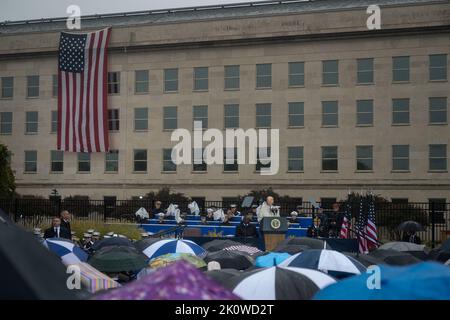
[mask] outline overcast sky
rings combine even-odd
[[[78,5],[81,9],[81,15],[136,11],[154,9],[159,9],[185,7],[244,2],[250,2],[250,0],[121,0],[29,0],[0,0],[0,21],[8,20],[12,21],[16,20],[35,19],[54,17],[60,17],[67,16],[66,9],[70,4]],[[253,0],[254,3],[259,0]]]

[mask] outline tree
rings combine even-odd
[[[16,186],[15,183],[15,178],[10,165],[9,158],[10,153],[6,145],[0,144],[0,198],[10,198],[14,194]]]
[[[145,193],[144,199],[153,200],[151,201],[159,200],[163,202],[168,205],[168,204],[172,203],[181,205],[182,204],[186,204],[190,201],[189,197],[182,193],[176,193],[172,191],[170,187],[163,187],[157,192],[153,192],[153,191],[146,194]]]

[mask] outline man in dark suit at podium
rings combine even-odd
[[[49,228],[45,230],[44,237],[45,239],[50,238],[60,238],[71,239],[71,233],[65,228],[61,226],[61,220],[59,217],[55,217],[52,221],[52,226]]]

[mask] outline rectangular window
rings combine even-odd
[[[109,109],[108,112],[108,127],[110,131],[119,131],[120,127],[119,110],[120,109]]]
[[[77,153],[78,167],[78,172],[90,172],[91,168],[91,164],[90,162],[91,158],[91,154],[86,152],[79,152]]]
[[[339,81],[338,62],[338,60],[330,60],[326,61],[322,61],[322,84],[325,85],[338,85]]]
[[[13,98],[14,84],[14,78],[12,77],[1,77],[1,98],[5,98],[5,99],[9,98]]]
[[[11,112],[0,112],[0,134],[11,134],[12,132],[13,113]]]
[[[435,54],[429,56],[429,78],[431,81],[436,80],[447,80],[447,54]]]
[[[148,130],[148,108],[134,108],[134,130],[137,131],[144,131]]]
[[[202,123],[202,128],[204,129],[208,128],[208,107],[204,105],[200,105],[202,106],[193,106],[193,121],[201,121]]]
[[[196,67],[195,66],[193,75],[194,77],[194,91],[204,91],[208,90],[208,67]]]
[[[177,92],[178,90],[178,69],[176,68],[173,68],[169,69],[164,69],[164,91],[167,92]]]
[[[176,165],[172,160],[171,153],[172,153],[172,149],[163,149],[163,171],[166,172],[174,172],[177,170],[177,166]]]
[[[239,128],[239,105],[237,104],[228,104],[224,105],[224,128]]]
[[[357,170],[360,171],[368,171],[373,170],[373,147],[371,146],[356,146],[356,154]]]
[[[303,127],[304,125],[304,103],[302,102],[289,102],[288,105],[288,123],[289,127]]]
[[[372,58],[367,58],[363,59],[357,59],[357,83],[360,84],[370,84],[374,82],[374,59]]]
[[[261,89],[267,88],[271,88],[272,86],[272,65],[270,64],[257,64],[256,67],[256,88],[263,88]]]
[[[447,169],[447,145],[445,144],[433,144],[429,145],[429,170],[432,171],[446,171]]]
[[[304,62],[289,62],[288,67],[288,83],[289,87],[297,87],[304,86],[304,77],[305,79],[304,70]]]
[[[29,111],[27,112],[26,113],[26,134],[37,134],[38,132],[38,112],[36,111]]]
[[[224,86],[226,90],[236,90],[240,88],[240,66],[238,65],[233,65],[231,66],[225,66],[224,71]]]
[[[393,57],[393,82],[408,82],[410,79],[410,57],[408,56],[400,56],[398,57]]]
[[[163,109],[163,129],[166,130],[173,130],[177,129],[177,107],[175,106],[165,106]]]
[[[261,104],[256,104],[256,127],[259,128],[270,128],[271,126],[271,104],[269,103],[265,103]]]
[[[226,172],[236,172],[238,171],[237,148],[224,148],[224,165],[223,170]],[[232,163],[227,163],[226,158],[227,160],[227,152],[230,153],[229,158],[232,159]],[[231,152],[233,152],[233,155],[231,155]]]
[[[58,111],[51,111],[51,133],[56,133],[58,129]]]
[[[24,164],[25,168],[25,172],[37,172],[37,151],[33,150],[29,151],[25,151],[25,162]]]
[[[119,164],[119,151],[117,150],[109,150],[111,151],[105,153],[105,172],[118,172]]]
[[[288,147],[288,171],[303,171],[303,147],[299,146],[294,146],[296,147]]]
[[[133,160],[134,164],[133,168],[134,172],[146,172],[147,170],[147,150],[145,149],[135,149],[134,151],[134,155]]]
[[[338,147],[336,146],[325,146],[321,148],[322,154],[322,171],[337,171],[338,169]]]
[[[195,172],[203,172],[207,171],[207,165],[205,161],[204,160],[204,149],[195,149],[195,147],[192,151],[192,161],[193,165],[192,170]],[[201,159],[201,163],[196,163],[195,159]]]
[[[323,101],[322,104],[322,126],[329,127],[329,126],[336,127],[338,126],[338,102],[336,101]]]
[[[392,102],[393,108],[392,123],[395,125],[406,125],[410,123],[409,101],[409,99],[393,99]]]
[[[58,75],[52,75],[52,95],[53,97],[57,97],[58,95]]]
[[[108,94],[120,94],[120,72],[108,72]]]
[[[373,125],[373,100],[357,100],[357,125],[360,126],[368,126]]]
[[[149,91],[149,71],[147,70],[136,70],[135,73],[135,93],[139,94],[140,93],[148,93]]]
[[[260,170],[261,172],[261,168],[270,168],[271,164],[270,160],[271,154],[271,148],[269,147],[265,148],[257,148],[257,152],[256,156],[257,158],[257,162],[255,167],[255,171],[259,172]]]
[[[433,98],[429,98],[429,123],[432,124],[446,124],[447,122],[447,98],[445,97],[431,97]]]
[[[52,150],[51,153],[51,172],[63,172],[64,164],[64,152],[59,150]]]
[[[39,75],[33,75],[31,76],[27,76],[27,96],[28,98],[37,97],[39,96]]]
[[[410,167],[409,162],[409,145],[393,145],[392,148],[392,170],[395,171],[409,171]]]

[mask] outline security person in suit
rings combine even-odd
[[[52,226],[49,228],[45,230],[44,237],[45,239],[50,238],[60,238],[71,239],[71,233],[65,228],[61,226],[61,219],[58,217],[54,217],[52,221]]]
[[[70,226],[71,214],[66,210],[62,210],[60,214],[61,222],[61,226],[65,228],[71,233],[71,224]]]

